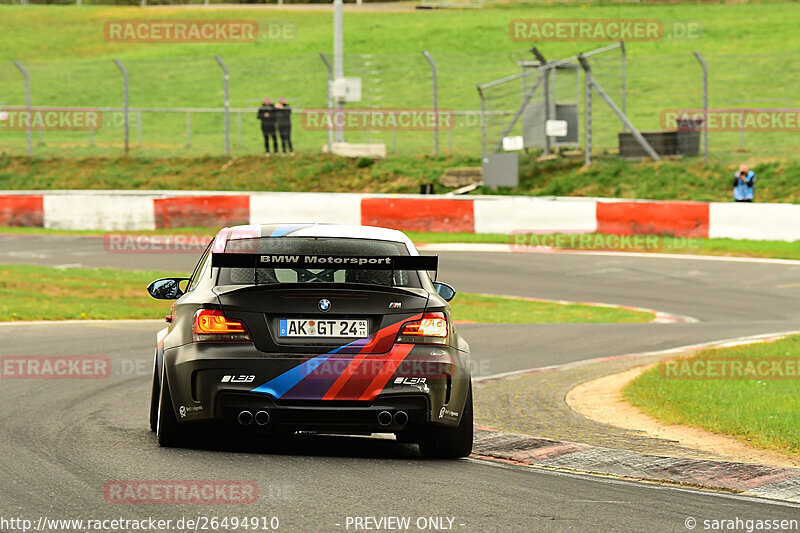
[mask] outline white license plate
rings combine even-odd
[[[279,319],[279,337],[337,337],[364,338],[368,337],[368,325],[367,320],[363,319]]]

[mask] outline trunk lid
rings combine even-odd
[[[390,351],[401,325],[424,311],[428,301],[428,294],[424,289],[375,286],[362,287],[315,283],[313,287],[289,287],[277,284],[250,286],[218,286],[214,289],[226,317],[243,321],[246,325],[257,349],[267,353],[307,355],[343,350],[348,353],[354,350],[364,354],[382,354]],[[324,333],[330,332],[332,326],[336,336],[305,334],[315,330],[324,331],[318,321],[325,321]],[[344,328],[358,336],[340,336]],[[362,321],[366,321],[366,338],[360,337],[363,333]]]

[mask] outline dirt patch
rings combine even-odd
[[[631,430],[641,431],[649,436],[675,441],[679,445],[727,457],[733,461],[786,467],[791,466],[800,466],[800,459],[791,457],[772,451],[755,448],[734,437],[684,425],[667,425],[643,413],[623,399],[621,390],[650,366],[645,365],[582,383],[569,391],[566,396],[566,403],[575,411],[592,420]]]

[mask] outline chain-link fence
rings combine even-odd
[[[129,79],[129,135],[131,152],[146,155],[224,153],[224,92],[223,71],[213,57],[188,57],[184,58],[133,58],[121,60]],[[229,72],[229,112],[230,146],[232,154],[252,154],[264,151],[256,110],[265,96],[287,99],[294,109],[293,142],[299,152],[319,152],[327,142],[327,131],[304,127],[303,112],[328,108],[328,74],[325,64],[318,53],[275,57],[221,57]],[[79,60],[65,62],[21,62],[30,79],[30,99],[32,107],[69,107],[99,109],[103,112],[102,127],[95,131],[67,131],[32,128],[34,154],[69,153],[78,155],[119,153],[124,148],[123,75],[112,60]],[[514,68],[514,57],[526,52],[494,53],[475,55],[452,53],[430,54],[436,65],[438,108],[454,116],[454,122],[439,131],[440,152],[474,153],[479,137],[478,99],[474,87],[487,76],[498,75]],[[344,109],[406,109],[429,110],[433,108],[433,68],[421,52],[413,54],[377,55],[344,55],[344,70],[347,76],[362,78],[362,101],[345,104]],[[344,132],[345,141],[355,143],[385,143],[389,154],[434,153],[433,129],[408,129],[401,126],[374,130],[350,129]],[[26,99],[23,73],[12,62],[0,63],[0,106],[25,106]],[[7,152],[26,153],[26,132],[5,130],[0,121],[0,147]]]
[[[690,53],[640,57],[635,56],[635,45],[627,45],[627,57],[623,57],[621,49],[615,49],[587,58],[592,77],[635,127],[644,134],[677,128],[675,117],[697,116],[696,130],[708,129],[710,159],[727,162],[751,155],[762,157],[793,156],[800,137],[800,110],[791,92],[800,77],[800,54],[793,52],[778,54],[700,54],[708,68],[708,124],[704,126],[703,68],[697,57]],[[585,148],[586,118],[586,92],[578,60],[551,70],[549,79],[534,72],[499,83],[489,82],[483,91],[485,152],[499,150],[502,137],[530,136],[524,120],[543,126],[537,111],[546,104],[542,79],[550,83],[549,119],[557,118],[555,106],[568,107],[577,100],[579,104],[577,127],[580,146]],[[597,90],[593,89],[590,116],[592,157],[618,154],[619,134],[628,130],[618,115],[601,97]],[[552,144],[573,145],[553,137]],[[519,120],[510,127],[515,113],[521,113]],[[526,94],[537,82],[541,83],[531,95]],[[525,109],[520,106],[527,96],[531,96]],[[557,62],[561,58],[546,58]]]
[[[143,156],[221,154],[225,152],[225,101],[223,71],[213,57],[128,58],[121,61],[129,76],[129,140],[131,154]],[[263,142],[255,111],[264,97],[287,98],[294,108],[293,139],[296,151],[318,154],[329,139],[327,130],[306,127],[301,116],[308,110],[328,108],[328,71],[319,53],[273,57],[235,56],[221,58],[229,72],[229,144],[232,155],[263,153]],[[31,106],[89,108],[103,111],[102,127],[92,132],[32,127],[31,142],[34,155],[117,155],[124,151],[123,80],[121,71],[110,59],[51,62],[20,62],[29,77]],[[692,53],[637,57],[635,45],[629,45],[625,63],[618,49],[589,58],[593,77],[639,131],[665,130],[664,113],[669,110],[701,109],[703,104],[702,68]],[[527,70],[535,58],[527,49],[510,52],[474,54],[431,52],[436,67],[438,108],[455,119],[438,131],[439,153],[481,154],[481,100],[476,87],[480,84]],[[792,91],[800,79],[799,54],[703,54],[709,70],[709,108],[733,110],[776,108],[789,109],[795,104]],[[421,52],[412,54],[344,55],[344,75],[362,79],[362,101],[345,104],[345,109],[433,109],[433,68]],[[777,156],[793,154],[799,132],[789,124],[773,128],[743,126],[739,128],[709,128],[710,157],[721,161],[746,154]],[[537,77],[528,76],[485,92],[485,141],[494,148]],[[434,131],[430,129],[397,128],[349,129],[343,133],[347,143],[385,143],[388,154],[434,154]],[[575,106],[578,136],[574,146],[584,146],[585,93],[582,70],[575,64],[553,74],[550,106]],[[619,133],[626,129],[618,117],[595,93],[591,113],[593,156],[617,153]],[[23,72],[12,62],[0,63],[0,107],[27,105]],[[0,152],[26,154],[28,131],[5,128],[0,120]],[[530,102],[543,105],[541,90]],[[522,134],[512,129],[506,135]]]

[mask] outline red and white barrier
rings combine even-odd
[[[739,239],[800,241],[800,204],[765,204],[641,201],[609,199],[494,196],[452,197],[413,195],[381,195],[334,193],[263,193],[159,191],[54,191],[0,192],[0,226],[19,226],[112,231],[186,227],[216,227],[248,223],[311,222],[373,225],[412,231],[483,233],[513,233],[518,232],[561,233],[594,232],[614,234],[656,233],[698,238],[721,237]]]

